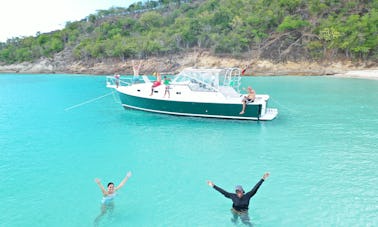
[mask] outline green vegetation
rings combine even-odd
[[[9,39],[6,43],[0,43],[0,61],[8,64],[26,61],[31,61],[44,57],[51,57],[64,50],[69,50],[73,60],[95,60],[99,61],[109,59],[124,60],[128,58],[145,58],[151,56],[161,56],[199,49],[209,50],[214,54],[227,54],[237,56],[247,54],[276,61],[297,60],[345,59],[360,60],[376,60],[378,56],[378,0],[358,0],[354,1],[342,0],[185,0],[160,0],[138,2],[126,8],[117,7],[106,10],[100,10],[80,21],[68,22],[64,29],[43,34],[37,33],[35,37],[26,37]]]

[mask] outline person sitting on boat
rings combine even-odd
[[[121,188],[122,188],[129,178],[130,178],[132,174],[129,170],[125,177],[117,187],[115,187],[113,182],[109,182],[107,186],[107,190],[105,190],[105,189],[101,183],[100,179],[96,178],[95,181],[101,190],[103,194],[103,197],[101,202],[102,204],[101,209],[101,213],[97,216],[95,220],[95,225],[96,223],[97,225],[101,218],[108,210],[112,211],[114,207],[114,205],[113,201],[117,194],[115,193]]]
[[[161,76],[159,72],[154,72],[153,75],[157,77],[157,80],[155,82],[154,81],[151,89],[151,93],[150,96],[152,96],[154,91],[154,87],[155,88],[161,85],[161,80],[162,80]]]
[[[165,95],[168,94],[168,98],[170,98],[170,90],[169,92],[170,87],[170,83],[171,79],[166,76],[164,76],[164,82],[163,82],[165,86],[165,92],[163,97],[167,96]]]
[[[250,87],[248,87],[248,93],[246,97],[245,95],[243,99],[242,100],[242,112],[241,110],[240,114],[244,114],[245,113],[245,109],[248,102],[249,103],[254,102],[256,95],[254,90]]]
[[[132,80],[133,83],[137,83],[140,79],[140,70],[142,65],[142,61],[141,59],[138,65],[136,65],[134,60],[132,60],[133,73],[134,73]]]
[[[227,198],[231,199],[233,202],[231,211],[233,215],[232,222],[236,222],[239,217],[243,223],[249,226],[253,226],[252,225],[249,218],[248,211],[250,199],[255,195],[259,188],[265,180],[269,177],[270,173],[266,172],[259,181],[250,191],[246,193],[241,185],[237,185],[235,188],[235,193],[230,193],[215,185],[212,181],[208,181],[208,185],[216,190],[222,194]]]

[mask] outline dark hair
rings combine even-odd
[[[114,183],[113,182],[109,182],[107,186],[108,188],[110,185],[114,185]]]

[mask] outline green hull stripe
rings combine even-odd
[[[192,116],[209,117],[222,118],[245,119],[251,119],[258,120],[260,116],[261,112],[261,104],[253,104],[247,105],[245,113],[242,115],[239,114],[242,108],[242,104],[230,104],[208,103],[184,102],[175,101],[144,98],[128,95],[123,93],[119,93],[122,104],[126,107],[152,112],[156,112],[168,114],[181,115]]]

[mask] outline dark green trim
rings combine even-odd
[[[258,120],[261,114],[262,104],[251,104],[247,105],[246,109],[245,114],[241,115],[239,114],[242,108],[242,104],[230,104],[208,103],[185,102],[173,101],[168,99],[164,100],[149,98],[145,98],[134,96],[128,95],[123,93],[119,93],[122,104],[128,107],[132,108],[141,109],[147,111],[157,112],[161,112],[169,114],[198,116],[207,117],[232,118],[238,118],[242,119],[249,118],[249,119],[253,118]]]

